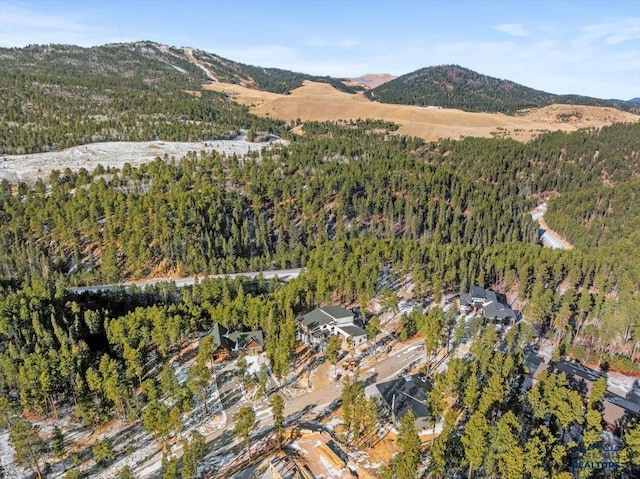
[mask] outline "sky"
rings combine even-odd
[[[150,40],[177,47],[188,46],[208,51],[236,61],[267,67],[276,67],[312,74],[353,78],[366,73],[387,73],[401,75],[430,65],[457,64],[484,74],[513,81],[534,88],[558,94],[578,94],[604,98],[629,99],[640,96],[640,0],[501,0],[497,1],[467,0],[326,0],[322,1],[292,0],[218,0],[180,1],[158,0],[67,0],[39,1],[0,0],[0,47],[17,47],[33,44],[63,43],[90,46],[139,40]]]

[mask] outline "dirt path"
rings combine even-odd
[[[183,50],[186,56],[189,61],[203,70],[209,79],[215,82],[219,82],[219,79],[204,65],[196,59],[193,55],[192,49],[188,48],[184,48]]]

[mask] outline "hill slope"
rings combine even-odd
[[[556,95],[517,84],[511,81],[490,77],[456,65],[443,65],[421,69],[385,83],[366,93],[369,98],[380,102],[424,106],[429,105],[473,111],[514,113],[520,109],[541,107],[556,103],[595,106],[607,106],[640,113],[638,106],[628,102],[612,100],[603,100],[577,95]]]
[[[194,59],[202,66],[209,70],[213,77],[213,80],[226,83],[237,84],[250,88],[269,92],[285,94],[302,85],[304,81],[311,81],[330,84],[339,90],[350,93],[355,93],[354,89],[344,84],[342,79],[338,79],[327,76],[316,76],[275,68],[266,68],[244,64],[226,59],[214,54],[199,50],[192,50],[191,53]]]
[[[0,49],[0,154],[19,154],[54,150],[85,143],[105,141],[130,141],[165,140],[190,141],[234,137],[240,128],[270,129],[279,128],[276,122],[250,115],[246,108],[228,100],[222,95],[200,90],[207,77],[204,71],[188,59],[182,50],[166,47],[149,41],[87,48],[65,45],[33,46],[20,49]]]
[[[333,121],[366,118],[388,121],[400,125],[398,133],[422,138],[429,141],[435,141],[441,138],[508,136],[521,141],[527,141],[545,131],[553,130],[572,131],[581,128],[597,128],[617,122],[636,122],[640,120],[639,116],[611,108],[582,106],[556,105],[530,111],[518,116],[509,116],[498,113],[467,112],[456,109],[432,109],[409,105],[395,105],[368,100],[363,94],[353,95],[338,91],[327,84],[308,82],[287,96],[220,82],[209,83],[205,88],[222,93],[249,107],[251,112],[264,117],[275,118],[288,122],[295,118],[304,122],[313,121]]]

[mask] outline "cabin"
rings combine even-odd
[[[242,353],[249,356],[261,354],[264,349],[264,339],[262,331],[258,330],[256,331],[228,333],[226,337],[233,343],[233,350],[235,354]]]
[[[215,362],[226,360],[241,353],[248,356],[257,355],[263,352],[264,348],[264,336],[261,330],[244,332],[237,331],[231,332],[219,323],[215,323],[207,334],[213,337],[213,345],[212,360]]]
[[[214,362],[223,361],[231,358],[233,351],[233,342],[226,337],[229,331],[225,327],[218,323],[215,323],[211,329],[207,334],[213,337],[213,344],[212,359]]]

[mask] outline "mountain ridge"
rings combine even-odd
[[[206,82],[223,82],[274,93],[288,94],[306,81],[326,83],[343,92],[352,93],[364,90],[368,99],[384,103],[452,108],[457,108],[465,111],[515,113],[519,110],[547,106],[555,103],[592,106],[607,106],[640,114],[640,98],[629,101],[601,99],[578,95],[558,95],[531,88],[511,81],[491,77],[457,65],[430,66],[396,77],[389,74],[370,74],[349,78],[313,75],[282,69],[243,64],[194,47],[174,47],[147,40],[109,44],[86,48],[73,45],[32,45],[21,48],[0,48],[0,57],[4,60],[16,53],[41,49],[38,68],[42,68],[42,61],[48,58],[48,52],[60,53],[44,72],[69,77],[75,73],[79,65],[69,56],[86,54],[86,61],[96,76],[105,77],[109,73],[119,73],[121,77],[145,81],[149,84],[169,78],[179,86],[195,88]],[[147,62],[146,70],[156,73],[154,77],[136,74],[128,76],[122,68],[96,59],[109,54],[124,63],[134,62],[136,54]],[[26,74],[30,64],[11,65]],[[62,62],[66,67],[64,73],[57,70],[55,62]]]
[[[449,108],[458,108],[466,111],[495,112],[513,114],[520,110],[547,106],[553,104],[563,104],[611,107],[640,114],[640,109],[636,104],[619,100],[608,100],[579,95],[558,95],[535,89],[507,80],[491,77],[457,65],[450,64],[422,68],[413,72],[408,73],[366,92],[365,95],[372,100],[387,103],[423,106],[435,106]]]
[[[469,136],[513,136],[525,141],[547,129],[595,128],[615,122],[640,120],[638,116],[621,111],[592,113],[574,108],[569,111],[558,109],[541,113],[540,121],[530,118],[530,112],[520,112],[521,117],[473,117],[451,109],[438,110],[369,101],[368,95],[398,81],[392,80],[372,90],[343,84],[343,79],[313,76],[284,70],[246,65],[197,49],[172,47],[149,41],[140,41],[85,48],[72,45],[33,45],[22,48],[0,48],[0,154],[22,154],[57,150],[80,144],[107,141],[199,141],[236,137],[240,128],[256,132],[281,134],[295,121],[329,121],[370,118],[399,123],[403,134],[419,136],[430,141],[442,138]]]

